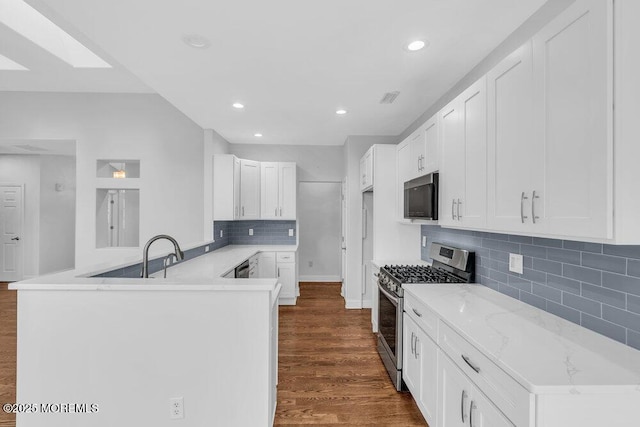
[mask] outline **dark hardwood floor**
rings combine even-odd
[[[7,284],[0,282],[0,404],[15,402],[16,366],[16,325],[17,317],[16,312],[17,296],[17,292],[7,290]],[[0,410],[0,426],[6,427],[10,426],[15,427],[15,415],[5,413]]]
[[[346,310],[340,292],[340,283],[300,283],[301,294],[296,306],[280,306],[279,337],[279,370],[278,405],[274,425],[296,425],[309,424],[320,425],[423,426],[427,425],[411,396],[407,393],[396,392],[377,354],[375,337],[371,331],[371,310]]]
[[[427,426],[417,407],[408,393],[396,393],[376,352],[374,336],[371,332],[370,310],[345,310],[339,283],[303,283],[297,306],[280,307],[279,368],[278,404],[275,425],[340,425],[397,426]],[[15,402],[16,342],[16,291],[7,291],[6,284],[0,284],[0,403]],[[15,416],[0,412],[0,427],[15,426]]]

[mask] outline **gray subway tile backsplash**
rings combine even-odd
[[[422,259],[429,261],[428,250],[430,244],[435,241],[474,251],[476,255],[476,282],[529,304],[552,313],[640,350],[640,246],[620,246],[594,243],[462,230],[448,230],[435,225],[422,225],[421,235],[427,237],[428,246],[422,249]],[[508,253],[517,253],[523,255],[524,275],[508,272]]]

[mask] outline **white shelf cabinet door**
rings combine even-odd
[[[613,0],[578,0],[533,37],[535,137],[540,150],[544,152],[543,185],[534,188],[537,198],[533,198],[532,219],[538,218],[541,233],[562,236],[604,238],[613,238],[613,76]]]
[[[515,427],[491,402],[443,352],[438,352],[439,373],[438,384],[441,396],[439,420],[437,425],[441,427]]]
[[[460,190],[464,184],[464,150],[461,127],[462,117],[461,106],[457,98],[441,110],[439,114],[441,146],[442,152],[440,175],[439,199],[439,224],[445,226],[459,225],[458,220],[458,205],[457,200],[461,197]]]
[[[278,219],[280,206],[279,203],[279,163],[275,162],[261,162],[260,165],[260,200],[261,206],[260,219]]]
[[[404,346],[403,351],[402,376],[404,381],[416,402],[420,399],[421,393],[420,387],[422,374],[420,361],[416,355],[420,353],[416,349],[416,342],[418,339],[418,333],[419,329],[417,325],[407,313],[403,313],[403,340]]]
[[[531,204],[531,190],[540,183],[544,152],[533,142],[533,74],[531,41],[529,41],[502,61],[487,74],[488,110],[488,154],[487,159],[488,181],[488,194],[487,225],[493,230],[521,232],[531,230],[533,225],[530,218]]]
[[[296,220],[297,211],[297,184],[296,163],[288,162],[278,163],[278,177],[279,185],[278,192],[279,194],[278,219]]]
[[[363,156],[360,161],[361,191],[366,191],[370,190],[373,186],[373,147],[371,147]]]
[[[486,78],[483,77],[471,86],[460,95],[460,109],[462,117],[462,130],[463,156],[460,160],[463,164],[462,168],[464,169],[462,187],[457,190],[461,197],[458,201],[457,209],[459,210],[458,219],[465,227],[477,228],[486,226],[486,200],[487,164],[486,159],[487,147],[487,127]]]
[[[296,277],[296,272],[295,263],[277,263],[277,277],[282,285],[282,289],[281,291],[280,298],[296,298],[296,289],[295,285]]]
[[[421,163],[422,170],[421,171],[421,175],[432,173],[439,170],[440,154],[437,116],[433,116],[423,125],[424,141],[424,157]]]
[[[440,176],[440,207],[439,224],[447,226],[477,228],[485,226],[486,221],[486,107],[486,79],[483,77],[466,90],[440,112],[440,145],[442,152]]]
[[[410,179],[416,178],[425,174],[423,165],[426,157],[426,151],[425,136],[423,128],[419,127],[410,137],[409,146],[410,146],[411,160],[409,165],[410,169],[409,168]]]
[[[472,385],[470,381],[459,368],[452,363],[445,354],[439,351],[438,356],[439,367],[438,386],[440,393],[439,418],[438,427],[467,427],[469,424],[469,405],[471,401]]]
[[[403,334],[403,378],[413,397],[429,425],[437,426],[438,392],[438,364],[437,357],[438,347],[407,313],[404,313]]]
[[[258,271],[258,278],[276,278],[277,274],[276,269],[276,252],[259,252]]]
[[[241,166],[240,159],[234,156],[233,159],[233,219],[240,219],[241,207],[241,200],[240,196],[241,192],[240,188],[241,186]]]
[[[241,167],[241,179],[240,196],[241,200],[240,219],[260,219],[260,162],[242,159],[240,163]]]
[[[232,155],[225,154],[213,155],[213,220],[232,220],[236,219],[239,212],[239,201],[236,195],[239,195],[240,180],[239,175],[239,168],[236,168],[236,163],[239,163],[239,159]]]

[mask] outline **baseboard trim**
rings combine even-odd
[[[312,275],[308,275],[306,276],[302,275],[298,277],[298,281],[301,282],[340,282],[342,281],[340,277],[341,276],[334,276],[336,275],[330,276]]]
[[[359,299],[354,300],[350,300],[346,299],[345,302],[345,308],[348,309],[362,309],[362,301]]]

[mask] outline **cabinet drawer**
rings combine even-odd
[[[411,295],[405,293],[404,306],[404,310],[416,323],[434,342],[437,342],[438,336],[437,330],[438,324],[438,319],[433,312]]]
[[[285,262],[295,262],[295,252],[277,252],[276,259],[278,263]]]
[[[454,362],[503,413],[517,426],[527,426],[534,425],[534,415],[533,411],[534,397],[516,381],[496,365],[492,361],[473,346],[444,322],[439,321],[438,330],[438,343],[441,348]]]

